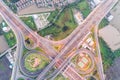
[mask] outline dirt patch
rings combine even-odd
[[[0,36],[0,53],[4,52],[5,50],[9,49],[9,47],[4,37],[5,36]]]

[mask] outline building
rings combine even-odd
[[[81,12],[76,10],[74,10],[74,15],[75,19],[79,26],[83,21],[83,17]]]
[[[94,8],[103,0],[90,0],[91,7]]]
[[[52,1],[50,0],[35,0],[35,4],[36,2],[37,7],[41,8],[46,7],[46,8],[50,8],[54,7]]]
[[[17,8],[17,10],[20,10],[30,6],[33,4],[34,4],[34,0],[19,0],[19,1],[15,3],[15,4]]]
[[[92,0],[96,6],[97,5],[102,1],[100,0]]]
[[[114,17],[115,16],[111,15],[111,13],[109,13],[104,17],[110,22]]]
[[[8,27],[4,27],[1,29],[5,32],[9,32],[10,30],[10,28]]]
[[[16,5],[18,11],[28,7],[32,5],[35,5],[39,8],[51,8],[49,9],[54,8],[61,8],[67,5],[68,3],[68,1],[66,0],[20,0],[14,4]]]

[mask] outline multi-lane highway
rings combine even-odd
[[[84,72],[81,71],[81,74],[87,74],[91,72],[94,68],[94,63],[95,65],[94,61],[94,57],[92,52],[86,49],[82,48],[80,49],[76,50],[78,51],[72,52],[73,53],[69,54],[69,58],[67,59],[63,62],[63,60],[59,60],[59,62],[56,62],[55,66],[57,67],[57,70],[55,71],[51,74],[48,76],[52,77],[51,80],[54,80],[57,76],[59,73],[63,72],[63,75],[67,76],[71,79],[69,80],[85,80],[83,77],[78,74],[79,70],[78,70],[72,65],[71,64],[71,59],[77,55],[83,53],[85,53],[89,55],[91,59],[92,65],[89,70],[88,70]],[[49,78],[46,77],[45,79],[47,80]],[[61,66],[63,67],[61,69],[60,65]],[[65,64],[63,64],[64,62]],[[63,65],[61,65],[62,63]],[[55,72],[57,73],[54,73]],[[70,73],[71,72],[73,73]],[[72,79],[73,78],[75,79]]]
[[[11,11],[6,5],[5,6],[1,0],[0,6],[1,4],[1,10],[0,11],[2,12],[1,15],[6,15],[7,16],[6,21],[6,22],[10,23],[8,22],[12,22],[12,23],[17,26],[14,26],[20,30],[18,31],[21,31],[23,37],[26,36],[30,38],[30,40],[31,38],[33,42],[34,40],[34,44],[35,43],[44,49],[44,50],[49,56],[54,57],[57,53],[52,47],[51,45],[50,47],[50,42],[46,39],[42,37],[37,34],[35,34],[37,33],[33,31],[27,26],[13,13]]]
[[[16,52],[22,54],[22,47],[24,42],[23,42],[22,38],[24,37],[23,35],[29,36],[34,42],[44,49],[49,56],[53,58],[54,57],[55,57],[51,62],[43,71],[38,77],[37,80],[43,80],[45,76],[45,75],[54,65],[57,61],[58,59],[63,58],[63,56],[73,50],[73,48],[76,48],[79,42],[79,45],[81,45],[83,40],[84,40],[84,38],[90,31],[93,26],[94,28],[94,25],[98,25],[99,23],[102,19],[115,4],[118,0],[106,0],[102,2],[90,13],[90,15],[84,20],[83,24],[82,24],[75,29],[71,34],[71,35],[67,36],[69,37],[61,41],[64,45],[62,49],[59,54],[51,47],[50,42],[50,41],[45,39],[37,34],[26,26],[20,19],[19,21],[19,18],[15,15],[2,3],[0,3],[0,11],[1,15],[5,18],[6,22],[11,25],[11,27],[14,31],[16,34],[17,38],[18,46],[20,46],[20,49]],[[14,77],[15,75],[15,69],[13,69]],[[101,80],[104,80],[104,78],[102,75]],[[19,56],[17,56],[16,58],[17,60]],[[14,67],[15,68],[18,65],[15,65]],[[69,59],[67,58],[63,60]],[[62,65],[65,63],[60,64]],[[20,33],[19,31],[20,29]],[[22,36],[21,34],[22,32]],[[52,43],[54,43],[53,41]],[[15,63],[17,64],[17,62]],[[13,80],[15,80],[14,78]]]
[[[23,38],[21,34],[22,33],[20,33],[18,28],[16,28],[16,25],[12,22],[11,21],[9,18],[9,22],[7,22],[12,30],[14,31],[17,41],[17,46],[16,53],[17,53],[15,58],[15,62],[14,65],[11,79],[14,80],[16,79],[16,72],[18,71],[19,67],[17,66],[19,62],[19,57],[22,53],[23,49]],[[3,10],[0,4],[0,13],[4,19],[4,20],[8,21],[8,16],[5,14],[4,14],[2,10]],[[13,77],[13,75],[14,75],[14,76]]]
[[[14,13],[12,13],[6,5],[1,1],[0,4],[0,12],[2,16],[5,20],[10,26],[11,28],[14,32],[15,33],[18,45],[17,44],[17,49],[16,53],[17,53],[15,58],[16,58],[14,66],[12,80],[15,80],[17,69],[18,71],[18,63],[20,63],[21,56],[22,56],[23,47],[24,43],[23,45],[24,41],[23,42],[24,38],[23,40],[24,36],[24,35],[29,36],[30,36],[31,40],[32,38],[34,42],[37,42],[38,37],[39,39],[39,40],[38,44],[39,42],[38,46],[39,44],[46,52],[47,54],[48,52],[48,56],[53,57],[54,57],[57,52],[53,51],[55,50],[51,48],[53,47],[49,46],[49,44],[44,40],[45,39],[41,37],[36,34],[22,23],[23,22],[19,20]]]
[[[61,51],[55,58],[43,71],[38,77],[37,80],[42,80],[47,72],[50,71],[48,70],[52,68],[50,67],[54,67],[53,66],[56,62],[56,60],[60,58],[65,54],[72,50],[74,48],[75,48],[78,43],[78,42],[82,41],[85,35],[90,32],[91,28],[95,25],[98,25],[99,23],[108,12],[115,4],[115,2],[116,4],[118,0],[113,0],[115,1],[111,0],[108,0],[101,2],[98,7],[97,6],[95,10],[93,10],[93,13],[89,14],[92,16],[90,16],[85,20],[87,21],[83,21],[85,22],[79,27],[76,29],[76,34],[75,32],[76,36],[72,36],[72,39],[68,41],[70,42],[67,44],[66,45],[63,49],[62,51],[61,49]],[[104,76],[103,78],[100,80],[104,80]],[[81,26],[83,27],[81,30]]]

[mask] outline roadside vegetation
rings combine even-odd
[[[109,23],[109,21],[107,19],[103,18],[99,25],[99,29],[101,29],[108,25]]]
[[[28,49],[24,47],[23,50],[23,56],[28,53],[29,50]]]
[[[74,7],[79,10],[80,10],[83,15],[84,18],[86,18],[89,14],[91,11],[90,7],[87,1],[88,0],[80,0],[79,3],[78,3],[74,6],[72,7]]]
[[[120,49],[117,50],[113,52],[111,50],[106,43],[102,38],[99,38],[100,48],[103,62],[104,71],[105,71],[113,64],[114,60],[120,56]]]
[[[49,17],[48,18],[48,22],[49,20],[51,25],[37,32],[42,36],[44,36],[52,34],[55,41],[56,40],[60,40],[66,37],[77,27],[77,23],[75,21],[74,17],[73,10],[76,9],[80,11],[81,11],[81,14],[82,12],[84,18],[86,18],[89,14],[91,12],[88,2],[85,0],[80,0],[75,3],[71,4],[64,8],[60,15],[58,15],[57,19],[56,19],[54,23],[53,21],[55,17],[56,17],[59,12],[60,11],[56,10],[52,12],[51,13]]]
[[[13,32],[12,31],[11,29],[9,32],[5,33],[4,32],[4,36],[9,46],[9,47],[13,47],[16,43],[16,38]]]
[[[9,32],[5,32],[1,29],[4,27],[7,27],[8,26],[6,22],[5,24],[5,21],[2,21],[0,24],[0,35],[3,35],[5,38],[9,47],[13,47],[16,43],[16,39],[15,35],[12,30],[8,31]],[[4,26],[3,24],[4,22]]]
[[[51,22],[52,22],[57,15],[58,15],[59,11],[57,8],[56,10],[51,12],[48,18],[48,21]]]
[[[76,9],[80,11],[81,11],[81,14],[82,12],[84,18],[86,18],[89,14],[91,11],[88,3],[87,0],[78,0],[78,1],[74,3],[69,5],[64,8],[63,9],[59,15],[58,14],[60,10],[56,9],[56,10],[51,12],[50,16],[48,18],[49,23],[50,21],[50,25],[46,26],[47,27],[43,29],[39,31],[38,30],[38,34],[44,37],[45,36],[53,34],[52,35],[53,39],[55,40],[59,40],[63,39],[69,35],[77,26],[77,22],[76,24],[74,17],[73,10]],[[29,17],[21,17],[22,21],[33,30],[36,31],[37,31],[37,29],[33,18],[31,16]]]
[[[77,26],[77,25],[74,19],[73,15],[72,8],[66,7],[61,13],[58,17],[54,23],[51,22],[52,25],[51,25],[46,28],[45,28],[38,32],[41,36],[45,36],[51,34],[52,34],[55,40],[59,40],[64,38],[70,34]]]
[[[36,31],[37,29],[36,25],[32,16],[28,16],[30,17],[20,17],[21,20],[29,27],[33,30]]]

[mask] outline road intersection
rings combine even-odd
[[[63,56],[75,50],[77,50],[78,44],[79,42],[79,46],[81,46],[83,41],[84,41],[85,37],[90,31],[93,27],[99,24],[100,22],[104,17],[117,2],[119,0],[104,0],[106,1],[102,1],[90,14],[84,21],[81,25],[80,25],[65,39],[57,42],[51,41],[48,40],[40,36],[33,31],[29,28],[13,13],[9,10],[3,2],[0,3],[0,12],[2,16],[5,20],[11,27],[11,28],[14,32],[16,36],[17,40],[17,49],[16,53],[17,53],[14,67],[12,76],[12,80],[15,80],[16,72],[17,70],[18,72],[18,65],[17,67],[18,60],[20,61],[22,53],[23,47],[26,44],[22,44],[24,43],[24,35],[28,36],[38,45],[43,48],[48,55],[52,60],[48,66],[41,72],[37,78],[37,80],[43,80],[45,79],[45,75],[57,62],[57,60],[63,58]],[[52,47],[51,44],[64,44],[60,52],[55,51]],[[63,67],[61,66],[68,62],[70,57],[71,60],[71,56],[64,59],[62,60],[64,60],[60,65],[55,71],[62,70]],[[101,73],[100,71],[101,76],[101,80],[105,80],[103,71],[103,69]],[[70,72],[74,69],[70,68],[71,69],[66,71]],[[75,80],[79,80],[81,79],[77,79]],[[100,64],[101,66],[103,65],[101,64]],[[70,75],[67,73],[66,73],[66,74]],[[82,77],[81,80],[83,80]]]

